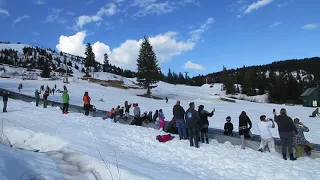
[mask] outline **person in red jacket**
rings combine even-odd
[[[85,111],[85,115],[88,116],[89,115],[90,107],[91,106],[90,103],[91,99],[89,95],[88,96],[88,92],[85,92],[84,96],[83,97],[84,107]]]

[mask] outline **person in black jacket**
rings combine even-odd
[[[245,149],[245,137],[250,137],[251,133],[250,130],[252,127],[252,123],[250,119],[247,115],[245,111],[242,111],[241,115],[239,117],[239,133],[241,140],[241,148],[244,149]],[[249,128],[248,126],[249,124]]]
[[[178,125],[178,132],[180,139],[180,140],[185,139],[187,139],[186,126],[186,124],[184,118],[185,112],[184,108],[180,105],[180,101],[178,100],[176,104],[173,108],[173,116],[175,117],[173,117],[176,121]]]
[[[37,88],[35,92],[36,106],[40,105],[39,104],[40,98],[40,94],[41,94],[38,90]]]
[[[204,110],[204,106],[202,105],[200,105],[198,110],[200,119],[199,124],[200,131],[201,133],[200,138],[201,136],[201,142],[204,143],[204,139],[206,139],[206,144],[209,144],[208,131],[209,124],[208,117],[212,117],[214,115],[215,109],[210,113],[208,111]]]
[[[231,122],[231,118],[229,115],[226,119],[227,122],[225,123],[224,128],[224,134],[230,136],[234,135],[233,134],[233,124]]]
[[[199,148],[198,140],[199,132],[199,114],[195,109],[195,105],[192,101],[189,105],[189,108],[185,114],[185,118],[187,122],[189,134],[190,146],[194,146],[194,143],[196,148]]]
[[[290,156],[290,160],[296,160],[296,159],[293,155],[293,136],[294,136],[293,132],[296,134],[298,134],[298,132],[294,123],[291,117],[287,116],[287,114],[286,109],[282,108],[280,111],[280,115],[278,117],[276,114],[275,109],[273,113],[275,118],[274,117],[276,124],[277,122],[279,134],[281,142],[282,148],[283,159],[287,160],[287,156],[286,155],[288,150]]]
[[[43,95],[43,107],[46,108],[47,108],[48,102],[49,91],[46,90],[44,94]]]
[[[9,96],[9,92],[4,91],[2,97],[3,95],[3,105],[4,103],[3,108],[3,112],[7,112],[7,104]]]

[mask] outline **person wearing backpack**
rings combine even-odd
[[[64,114],[68,114],[69,100],[70,100],[68,92],[65,90],[62,95],[63,108],[62,113]]]
[[[187,110],[185,114],[185,118],[187,123],[188,129],[189,134],[190,146],[194,146],[194,144],[196,148],[199,148],[198,140],[199,134],[199,113],[195,110],[195,106],[194,102],[191,102],[189,105],[189,109]]]

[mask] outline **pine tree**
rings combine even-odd
[[[167,82],[171,84],[173,83],[173,75],[170,68],[169,67],[167,78]]]
[[[234,94],[235,89],[234,86],[233,78],[229,73],[226,68],[226,67],[223,66],[222,77],[221,77],[223,85],[224,85],[226,92],[226,94]]]
[[[138,58],[137,61],[137,67],[138,65],[137,72],[137,79],[139,83],[143,88],[147,89],[147,91],[146,95],[149,96],[151,95],[151,89],[157,86],[151,86],[156,83],[160,80],[161,76],[161,71],[159,67],[158,66],[158,62],[156,56],[150,43],[148,37],[145,36],[141,45]]]
[[[41,74],[41,77],[44,78],[50,78],[51,76],[50,77],[51,70],[48,64],[49,63],[45,63],[44,67],[43,65],[43,70]]]
[[[85,56],[85,62],[86,72],[88,76],[89,74],[89,67],[95,67],[95,55],[92,49],[92,47],[90,43],[87,43],[85,54],[86,58]]]
[[[249,96],[253,96],[256,95],[256,91],[254,86],[253,84],[253,80],[255,77],[255,75],[253,69],[249,68],[251,69],[247,69],[247,71],[245,73],[244,77],[244,81],[242,85],[242,92],[247,95]]]
[[[106,52],[104,55],[104,59],[103,70],[104,72],[108,72],[109,62],[108,54]]]

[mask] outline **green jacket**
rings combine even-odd
[[[69,94],[67,92],[63,92],[62,97],[62,102],[64,103],[68,103],[70,99],[69,98]]]

